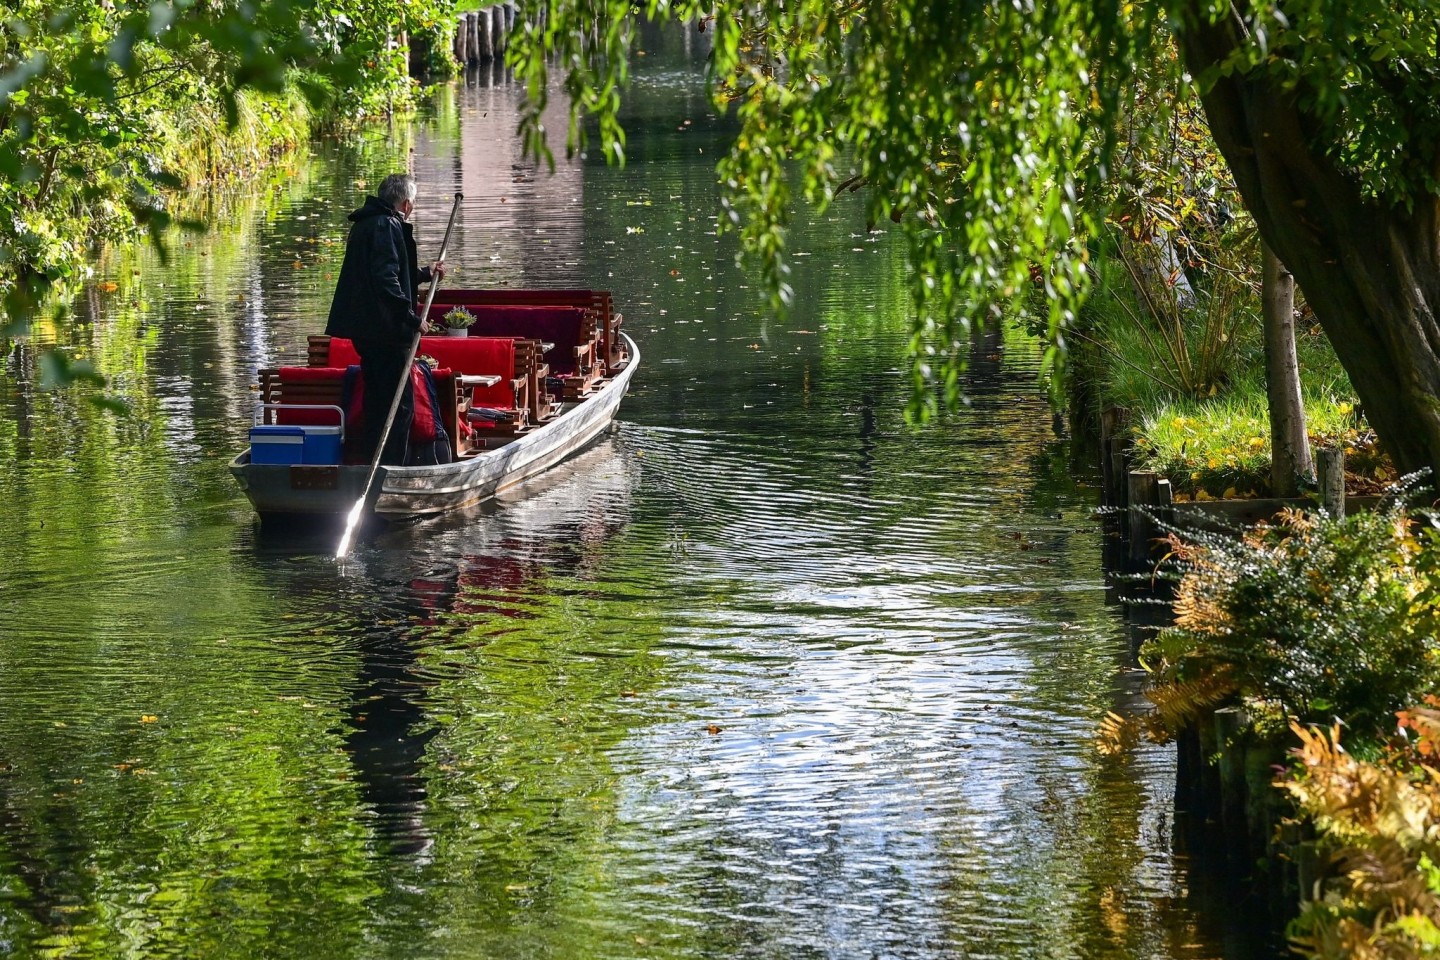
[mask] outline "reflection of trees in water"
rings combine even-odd
[[[860,402],[861,421],[859,431],[859,448],[857,473],[869,479],[873,478],[874,463],[877,446],[876,435],[877,431],[876,394],[874,389],[867,388],[862,391]]]
[[[0,857],[0,906],[12,906],[19,909],[41,928],[64,929],[72,920],[63,910],[64,905],[80,902],[82,892],[76,882],[84,875],[85,850],[81,845],[57,842],[55,838],[68,835],[67,825],[80,820],[74,801],[58,793],[38,810],[26,812],[20,799],[7,789],[7,776],[14,768],[13,762],[0,753],[0,836],[5,840]],[[0,911],[0,934],[6,931],[4,911]],[[5,952],[6,940],[0,938],[0,953]]]
[[[403,627],[366,633],[358,645],[359,667],[355,692],[344,712],[348,729],[345,740],[363,801],[376,814],[376,833],[385,853],[404,858],[425,858],[434,839],[425,822],[428,794],[424,772],[427,747],[439,729],[428,716],[427,701],[440,680],[424,669],[433,636],[450,636],[448,620],[498,617],[513,621],[536,617],[527,598],[545,591],[548,577],[587,579],[601,555],[600,547],[624,526],[592,515],[550,538],[505,539],[488,552],[461,557],[451,574],[413,579],[401,594]]]
[[[1006,371],[1004,361],[1004,330],[999,323],[985,323],[972,327],[969,356],[963,379],[963,389],[967,396],[993,396],[1005,393],[1010,379]]]

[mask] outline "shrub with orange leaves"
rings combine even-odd
[[[1244,532],[1172,534],[1170,575],[1179,579],[1174,605],[1175,622],[1141,647],[1142,664],[1153,673],[1146,695],[1157,708],[1149,716],[1129,721],[1109,717],[1100,732],[1101,750],[1117,753],[1142,725],[1153,739],[1164,739],[1204,712],[1229,701],[1264,703],[1264,715],[1310,723],[1345,722],[1351,736],[1376,744],[1393,730],[1395,712],[1435,689],[1440,678],[1440,534],[1412,520],[1406,503],[1416,487],[1413,480],[1394,489],[1384,508],[1339,519],[1289,510],[1275,525],[1260,525]]]
[[[1331,861],[1339,867],[1338,874],[1310,895],[1299,917],[1290,924],[1289,933],[1296,951],[1315,960],[1397,960],[1435,956],[1440,944],[1440,789],[1435,768],[1424,762],[1435,755],[1433,736],[1440,731],[1440,714],[1430,709],[1400,711],[1401,721],[1418,734],[1409,757],[1391,753],[1385,762],[1373,763],[1358,759],[1340,747],[1340,725],[1324,730],[1291,724],[1302,745],[1294,751],[1300,767],[1280,784],[1295,798],[1302,811],[1314,818]]]

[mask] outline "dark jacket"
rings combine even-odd
[[[363,341],[392,343],[407,347],[419,328],[419,317],[415,310],[417,285],[430,281],[430,270],[419,268],[412,225],[402,220],[396,211],[376,197],[367,197],[364,205],[348,216],[352,225],[325,332],[329,335]]]

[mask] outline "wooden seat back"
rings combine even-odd
[[[442,288],[436,292],[432,316],[442,316],[445,309],[452,305],[572,306],[593,310],[598,359],[605,367],[600,376],[607,375],[620,354],[619,333],[624,317],[614,311],[612,295],[609,291],[585,289],[517,289],[503,288],[479,289]]]
[[[263,368],[259,372],[260,400],[263,405],[262,422],[268,424],[309,425],[338,425],[334,412],[321,409],[310,411],[286,408],[291,406],[342,407],[343,381],[344,369],[325,370],[320,376],[295,376],[296,371],[311,374],[319,372],[311,368]]]

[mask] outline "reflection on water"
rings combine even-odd
[[[37,389],[33,346],[17,345],[0,375],[0,816],[0,955],[432,957],[1238,957],[1235,926],[1195,901],[1172,836],[1170,753],[1151,748],[1122,763],[1097,758],[1089,742],[1096,719],[1134,694],[1124,634],[1104,599],[1091,488],[1075,481],[1035,381],[1038,351],[1011,332],[976,339],[963,410],[917,433],[904,427],[906,302],[900,251],[845,203],[792,229],[798,309],[784,321],[766,317],[728,237],[715,237],[715,160],[730,130],[712,111],[684,37],[650,33],[637,68],[626,169],[561,158],[552,179],[521,160],[513,134],[519,90],[493,69],[438,92],[418,123],[318,147],[258,193],[217,210],[223,231],[180,240],[169,268],[144,249],[111,258],[73,330],[41,320],[36,336],[96,362],[135,409],[124,419]],[[423,183],[417,221],[422,247],[436,244],[452,192],[466,193],[456,283],[610,286],[647,358],[613,436],[503,502],[374,536],[337,568],[330,531],[259,530],[224,468],[248,427],[254,369],[295,359],[327,308],[350,210],[383,173],[410,162]]]

